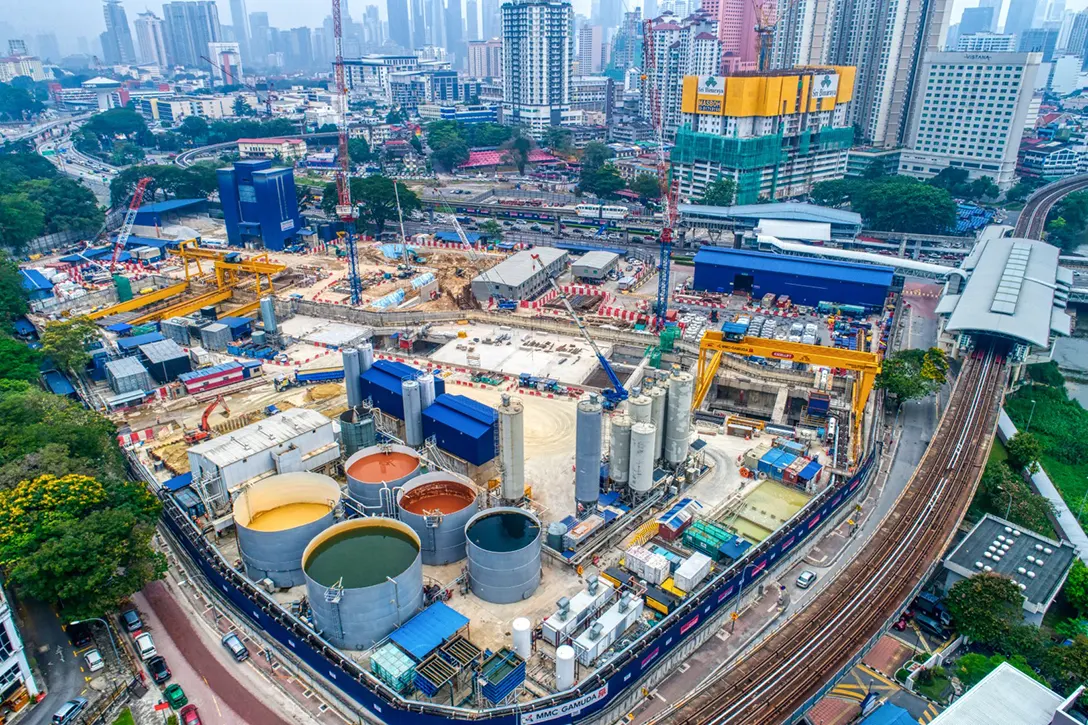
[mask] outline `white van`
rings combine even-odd
[[[151,635],[147,633],[143,633],[135,637],[135,646],[142,661],[146,661],[158,654]]]

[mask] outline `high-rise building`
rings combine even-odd
[[[598,23],[604,28],[606,32],[614,29],[620,25],[624,11],[623,0],[600,0],[599,14]]]
[[[982,6],[974,8],[967,8],[964,10],[959,23],[961,36],[992,32],[996,23],[995,12],[995,8]]]
[[[853,124],[858,128],[857,142],[882,148],[902,145],[910,122],[917,68],[925,54],[939,52],[945,45],[951,0],[844,0],[835,7],[826,55],[828,64],[857,67],[857,76],[850,110]]]
[[[790,69],[798,66],[817,65],[826,61],[831,28],[829,20],[834,4],[831,0],[795,0],[784,5],[777,19],[773,36],[770,57],[770,69]],[[758,38],[753,31],[752,42]]]
[[[217,8],[214,0],[196,0],[187,2],[168,2],[163,4],[164,26],[167,54],[172,64],[193,67],[206,66],[206,62],[201,58],[208,53],[208,43],[221,42],[221,31]]]
[[[445,20],[445,35],[446,41],[445,46],[452,57],[451,62],[454,68],[463,66],[466,52],[463,36],[463,21],[461,0],[447,0]],[[442,0],[438,0],[439,7]],[[442,45],[436,41],[435,45]]]
[[[718,0],[718,37],[721,42],[723,59],[722,70],[729,73],[753,70],[757,67],[758,57],[758,43],[755,31],[756,19],[755,3],[748,0]],[[647,17],[653,17],[648,10]]]
[[[1018,43],[1016,36],[984,32],[970,35],[962,35],[958,38],[955,48],[956,52],[1016,52]]]
[[[466,0],[465,5],[465,27],[466,31],[465,36],[466,41],[480,40],[479,29],[479,13],[477,0]]]
[[[408,6],[408,0],[387,0],[387,7],[389,22],[389,29],[390,39],[396,44],[405,49],[413,48]]]
[[[104,60],[107,64],[125,64],[137,62],[133,44],[131,30],[128,23],[126,12],[120,0],[105,0],[103,7],[106,29],[102,36]]]
[[[809,193],[815,183],[844,177],[853,137],[848,108],[853,98],[854,69],[850,67],[813,67],[733,76],[686,76],[682,81],[681,124],[671,156],[673,173],[682,198],[699,200],[711,182],[730,177],[737,183],[736,204],[754,204],[764,197],[771,200],[792,198]]]
[[[512,123],[526,127],[534,137],[542,137],[548,127],[562,125],[565,113],[570,111],[572,67],[575,59],[572,5],[561,0],[524,0],[519,2],[508,2],[502,5],[502,61],[504,114]]]
[[[263,11],[250,13],[249,17],[250,39],[250,48],[253,59],[258,65],[264,66],[271,49],[268,13]]]
[[[38,34],[35,39],[36,51],[37,55],[43,60],[54,63],[59,62],[62,56],[56,34],[51,32],[50,33]]]
[[[496,39],[479,41],[469,41],[468,46],[468,76],[477,79],[489,79],[501,77],[502,61],[502,42]]]
[[[152,12],[149,11],[139,14],[134,24],[139,48],[139,59],[141,63],[155,65],[162,69],[168,68],[168,62],[165,43],[163,21]]]
[[[0,672],[3,672],[4,692],[4,706],[11,717],[25,709],[28,704],[35,701],[40,691],[28,659],[27,652],[5,592],[0,588]]]
[[[1046,22],[1060,22],[1064,15],[1066,8],[1066,0],[1051,0],[1046,12]]]
[[[603,28],[599,25],[583,25],[578,32],[578,44],[577,55],[579,75],[588,75],[600,73],[603,67]]]
[[[249,16],[246,9],[246,0],[230,0],[231,19],[234,30],[236,42],[239,44],[243,58],[248,61],[251,60]]]
[[[624,14],[624,18],[612,41],[609,62],[610,67],[623,73],[632,68],[640,68],[642,64],[642,39],[643,29],[640,10],[637,6],[635,9]]]
[[[1030,28],[1019,34],[1017,52],[1022,53],[1034,52],[1042,54],[1042,62],[1047,63],[1053,61],[1058,35],[1058,29],[1052,28]]]
[[[10,56],[27,56],[30,54],[25,40],[19,39],[8,39],[8,51]]]
[[[481,10],[482,12],[482,39],[487,40],[500,37],[502,31],[501,26],[500,0],[482,0]]]
[[[1010,0],[1009,8],[1004,27],[1004,33],[1019,35],[1034,26],[1038,10],[1039,0]]]
[[[366,44],[374,48],[379,47],[386,39],[384,28],[379,16],[379,8],[374,5],[366,5],[363,22],[363,37]],[[397,18],[397,23],[403,25],[401,38],[393,41],[400,45],[402,41],[410,42],[410,33],[407,9],[407,3],[402,0],[398,3],[391,0],[387,6],[392,13],[393,6],[397,5],[396,11],[404,15]],[[401,46],[407,48],[407,44]],[[390,26],[394,25],[390,21]]]
[[[1029,112],[1041,59],[1039,53],[997,53],[977,54],[948,52],[928,54],[919,69],[919,80],[915,90],[917,112],[913,117],[907,144],[901,155],[899,173],[923,179],[931,178],[945,168],[955,167],[967,170],[971,179],[989,176],[1004,190],[1012,186],[1016,173],[1017,154]]]
[[[242,83],[243,69],[239,42],[210,42],[208,46],[206,53],[210,62],[210,69],[213,80],[220,85],[238,85]]]
[[[652,122],[654,110],[650,95],[651,86],[659,93],[658,102],[662,116],[663,130],[667,138],[671,138],[681,123],[681,103],[682,81],[685,76],[716,76],[721,65],[721,42],[718,38],[716,21],[700,11],[681,19],[669,13],[664,14],[654,20],[652,26],[653,40],[652,45],[655,56],[653,83],[644,83],[639,115]]]
[[[411,6],[411,43],[405,47],[412,48],[420,48],[427,44],[430,33],[428,27],[430,18],[426,15],[426,9],[431,6],[430,0],[410,0]]]
[[[1088,50],[1088,10],[1084,10],[1076,14],[1072,26],[1066,47],[1068,53],[1080,56],[1083,60],[1088,53],[1085,51]]]

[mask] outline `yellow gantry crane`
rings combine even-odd
[[[881,369],[879,353],[865,352],[746,336],[736,340],[727,340],[720,330],[705,332],[700,343],[695,392],[692,410],[698,409],[715,381],[723,354],[728,353],[748,357],[760,357],[772,360],[781,360],[849,370],[855,373],[855,383],[853,387],[851,419],[851,442],[852,459],[856,461],[865,407],[875,383],[876,376]]]

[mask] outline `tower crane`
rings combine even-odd
[[[143,197],[149,184],[153,181],[153,177],[143,177],[138,182],[134,190],[132,198],[121,228],[118,234],[112,254],[109,271],[113,272],[120,255],[131,234],[136,215],[142,203]]]
[[[339,99],[338,163],[336,178],[338,201],[336,208],[336,215],[346,226],[344,234],[349,270],[350,301],[352,305],[358,305],[362,298],[362,287],[358,266],[355,226],[356,211],[351,199],[350,180],[350,161],[348,149],[347,94],[343,56],[343,36],[340,0],[332,0],[332,12],[334,35],[335,73],[336,89]]]

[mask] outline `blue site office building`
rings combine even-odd
[[[269,250],[280,251],[290,244],[304,226],[299,210],[292,168],[273,167],[271,159],[247,159],[235,161],[232,168],[217,169],[219,191],[227,232],[228,243],[233,246],[255,246],[259,244]]]

